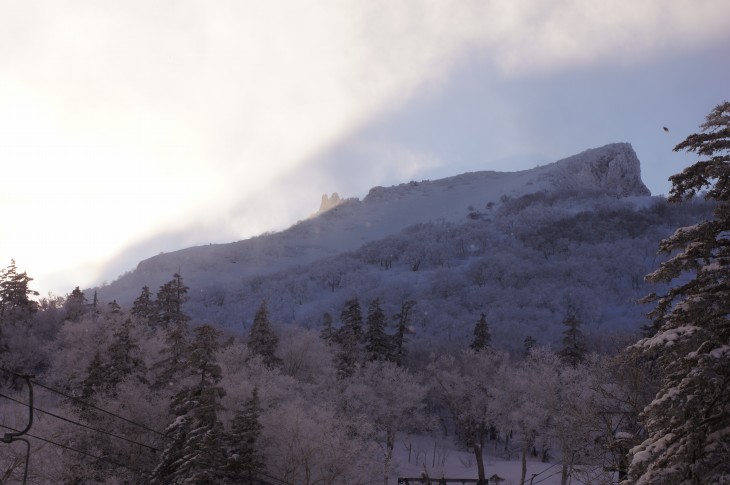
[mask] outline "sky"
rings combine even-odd
[[[673,153],[671,148],[694,131],[714,106],[729,99],[730,59],[730,3],[725,0],[619,0],[608,2],[569,0],[407,0],[217,1],[191,0],[0,0],[0,268],[12,260],[33,279],[32,290],[59,295],[111,281],[147,257],[195,245],[231,242],[272,230],[281,230],[317,211],[322,193],[361,198],[374,186],[445,177],[478,170],[521,171],[612,142],[631,142],[642,163],[642,177],[653,194],[669,193],[667,178],[695,160],[690,155]]]

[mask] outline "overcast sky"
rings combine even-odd
[[[609,2],[564,0],[445,1],[306,1],[0,0],[0,221],[0,268],[15,259],[20,270],[35,278],[32,289],[64,295],[73,289],[109,281],[149,256],[199,244],[233,242],[268,230],[282,229],[317,210],[321,194],[336,192],[345,197],[363,197],[372,186],[443,177],[474,170],[522,170],[612,142],[631,142],[642,162],[643,179],[653,193],[668,193],[667,177],[693,161],[691,157],[670,152],[673,146],[695,130],[712,107],[729,98],[730,4],[727,0],[617,0]]]

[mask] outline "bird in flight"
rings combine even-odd
[[[665,126],[664,125],[663,129],[666,133],[667,132],[670,130]]]

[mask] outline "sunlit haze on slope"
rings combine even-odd
[[[730,3],[723,1],[622,1],[606,3],[561,1],[481,2],[322,1],[308,2],[154,2],[0,1],[0,157],[2,164],[0,267],[12,259],[34,279],[34,289],[62,294],[112,278],[153,254],[199,244],[229,242],[288,225],[316,211],[322,192],[361,197],[370,187],[481,170],[521,170],[606,143],[624,141],[634,144],[651,192],[667,193],[666,178],[683,166],[688,158],[670,154],[672,147],[698,125],[711,107],[727,98]]]

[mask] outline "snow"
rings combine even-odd
[[[720,347],[715,349],[710,352],[710,356],[716,359],[721,359],[725,357],[726,355],[730,354],[730,345],[724,345]]]
[[[354,250],[366,243],[397,233],[411,225],[436,221],[465,221],[470,212],[486,213],[487,206],[496,207],[503,197],[517,197],[528,194],[569,190],[627,196],[647,196],[649,192],[641,180],[639,162],[630,144],[618,143],[590,150],[551,164],[519,172],[500,172],[486,171],[469,173],[434,181],[410,182],[387,188],[375,186],[362,201],[355,198],[340,199],[328,210],[296,224],[287,230],[232,243],[201,246],[158,255],[140,262],[136,270],[125,275],[109,285],[98,289],[99,297],[107,301],[115,300],[121,304],[131,304],[145,284],[154,290],[168,280],[172,274],[182,270],[188,287],[201,288],[229,284],[254,275],[265,275],[300,265],[308,264],[323,257]]]
[[[683,337],[691,335],[700,329],[698,327],[690,325],[686,325],[664,331],[663,331],[652,337],[644,339],[636,344],[635,346],[646,348],[651,348],[662,345],[671,346],[678,340]]]
[[[411,444],[411,459],[410,464],[408,449],[404,441],[399,441],[394,448],[394,478],[401,477],[413,478],[420,477],[425,469],[431,479],[446,478],[465,478],[474,479],[478,477],[474,454],[469,451],[458,451],[455,443],[435,440],[431,437],[421,436],[411,436],[407,438]],[[502,485],[514,485],[519,484],[521,473],[521,464],[520,457],[516,455],[513,460],[508,460],[489,454],[492,446],[489,442],[485,448],[485,474],[488,478],[495,473],[506,480]],[[527,462],[526,484],[535,473],[534,484],[551,485],[561,484],[561,463],[544,463],[534,460],[530,457]],[[389,483],[398,483],[392,479]]]

